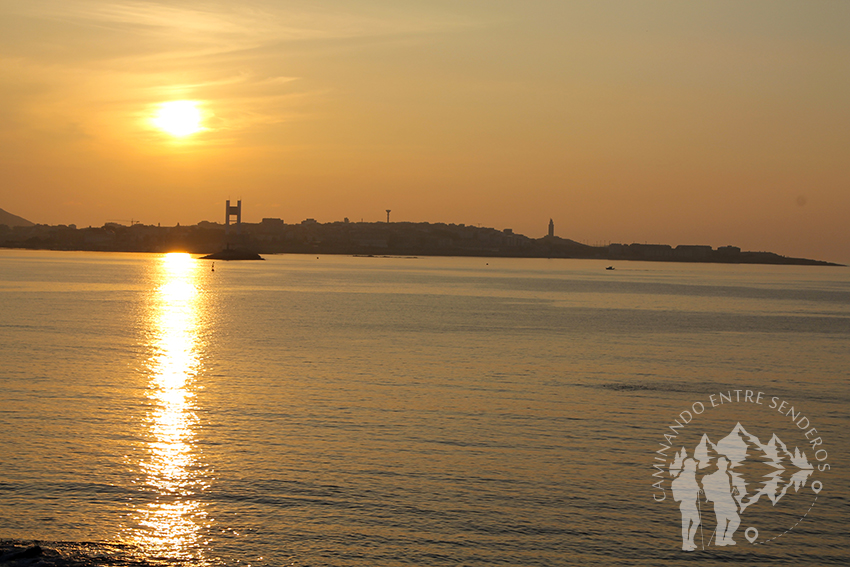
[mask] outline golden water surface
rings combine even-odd
[[[195,380],[202,363],[205,347],[201,324],[204,298],[199,289],[200,264],[188,254],[166,254],[155,266],[152,275],[155,281],[144,323],[148,339],[145,369],[148,406],[144,425],[147,436],[145,458],[137,464],[140,474],[138,482],[152,496],[147,502],[135,504],[133,516],[139,528],[132,530],[130,540],[160,557],[203,560],[197,554],[204,548],[200,533],[207,524],[207,514],[197,495],[209,487],[194,439],[198,420],[195,410]]]

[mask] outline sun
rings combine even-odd
[[[183,137],[205,130],[201,124],[202,116],[196,101],[191,101],[181,100],[161,103],[157,112],[152,121],[153,125],[161,130],[175,137]]]

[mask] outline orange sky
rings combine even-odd
[[[389,207],[393,220],[479,224],[541,237],[554,217],[557,235],[594,244],[606,241],[725,245],[850,263],[850,2],[833,1],[466,0],[246,1],[240,2],[85,0],[4,1],[0,9],[0,208],[40,223],[86,226],[117,220],[169,225],[223,220],[224,199],[242,199],[246,222],[274,216],[286,221],[383,220]],[[197,100],[204,130],[178,139],[151,123],[162,102]]]

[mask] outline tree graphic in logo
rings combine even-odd
[[[682,519],[682,550],[692,551],[697,548],[694,538],[702,522],[703,508],[713,505],[717,526],[705,545],[727,546],[736,545],[733,536],[741,521],[741,514],[764,496],[775,506],[793,486],[795,493],[805,487],[814,469],[802,451],[795,447],[793,454],[775,433],[767,443],[763,443],[755,436],[747,432],[738,422],[730,433],[715,444],[704,434],[690,456],[684,446],[676,455],[668,470],[674,479],[671,485],[674,500],[680,503]],[[749,534],[751,530],[757,534],[756,528],[748,528],[746,538],[753,542]]]

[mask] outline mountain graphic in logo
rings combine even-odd
[[[698,475],[704,476],[717,470],[717,459],[722,456],[728,460],[733,494],[741,513],[765,495],[774,505],[787,493],[789,487],[793,487],[796,493],[804,487],[814,470],[803,451],[795,447],[793,454],[775,433],[767,443],[762,443],[758,437],[747,432],[741,424],[737,423],[729,434],[714,444],[705,433],[693,451],[693,458],[696,462]],[[670,476],[678,476],[688,455],[683,446],[675,456],[670,468]]]

